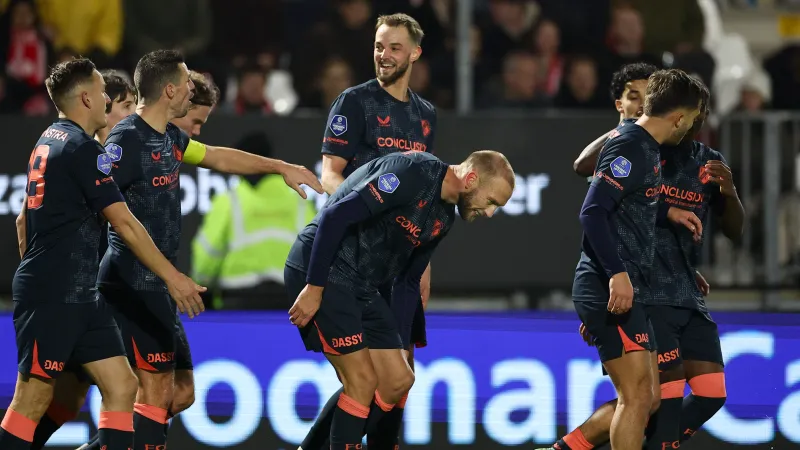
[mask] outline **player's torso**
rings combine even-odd
[[[94,301],[98,261],[98,250],[100,235],[100,226],[96,216],[89,207],[78,183],[73,179],[74,175],[70,165],[75,163],[70,154],[92,138],[71,122],[58,121],[43,133],[33,150],[29,161],[26,221],[27,248],[14,279],[14,299],[20,301],[81,302]],[[97,147],[97,170],[108,161]],[[79,151],[93,151],[94,147],[83,147]]]
[[[136,173],[127,184],[120,183],[120,188],[130,210],[145,228],[160,251],[170,260],[175,261],[179,246],[181,230],[181,196],[179,171],[183,157],[177,128],[170,124],[164,134],[155,131],[136,115],[131,115],[117,125],[106,140],[106,151],[110,152],[115,145],[121,155],[114,168],[115,173]],[[110,257],[116,258],[115,265],[128,282],[138,289],[163,290],[163,283],[137,260],[121,239],[112,229],[109,233],[109,245],[112,250]],[[105,267],[101,267],[101,281],[106,278]]]
[[[432,129],[435,113],[431,105],[412,92],[408,102],[400,102],[384,90],[374,80],[358,87],[366,126],[359,146],[353,158],[349,162],[343,174],[346,177],[359,167],[377,158],[391,153],[410,151],[426,152],[433,148],[433,136]],[[341,134],[347,126],[345,117],[342,124],[335,119],[330,123],[331,131]]]
[[[455,206],[441,200],[441,186],[448,166],[440,161],[433,161],[423,165],[429,185],[421,188],[411,203],[393,208],[360,224],[357,228],[348,233],[342,243],[340,251],[333,265],[332,276],[345,284],[360,281],[366,282],[368,290],[373,290],[392,281],[406,266],[414,250],[446,235],[455,220]],[[394,176],[389,173],[379,177],[376,184],[378,192],[373,195],[381,196],[381,191],[391,193],[393,182],[381,178]],[[351,287],[358,289],[358,283]]]
[[[721,158],[718,154],[701,143],[695,141],[688,147],[663,148],[661,153],[662,165],[662,183],[659,200],[671,206],[691,211],[706,225],[714,198],[719,190],[719,186],[710,182],[704,167],[707,161]],[[653,300],[657,303],[667,303],[689,307],[704,307],[703,297],[696,285],[694,276],[700,247],[693,239],[693,235],[689,230],[679,227],[656,227],[656,248],[653,279]]]
[[[611,164],[611,170],[618,175],[631,170],[641,170],[645,173],[643,183],[623,198],[615,213],[611,215],[612,226],[617,235],[619,253],[632,280],[635,290],[639,291],[641,287],[647,286],[654,253],[655,243],[654,231],[658,210],[658,201],[662,178],[659,149],[655,141],[642,138],[641,148],[645,168],[625,168],[624,163],[631,164],[626,160],[618,158]],[[646,132],[627,125],[623,132],[638,137]],[[641,292],[640,298],[645,298],[645,292]]]

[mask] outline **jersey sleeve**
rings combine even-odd
[[[125,201],[117,185],[111,176],[113,157],[103,149],[98,142],[92,140],[80,145],[70,156],[70,173],[73,179],[78,185],[89,207],[95,212],[99,212],[111,204]]]
[[[638,142],[624,138],[617,138],[607,142],[599,157],[592,184],[601,195],[607,195],[613,199],[618,205],[624,197],[642,185],[645,179],[647,167],[644,161],[643,150]]]
[[[352,190],[358,193],[365,202],[373,216],[396,207],[406,205],[412,202],[420,191],[429,188],[430,181],[423,173],[419,164],[415,164],[408,160],[403,160],[390,165],[383,165],[369,177],[355,186]]]
[[[341,94],[333,103],[330,109],[327,123],[323,138],[322,153],[340,157],[350,161],[354,156],[366,127],[366,120],[361,103],[353,92],[347,92]]]
[[[435,140],[437,125],[437,117],[435,109],[431,109],[430,120],[429,118],[428,127],[429,129],[427,139],[428,139],[428,143],[426,151],[431,154],[435,154]],[[423,126],[423,133],[425,132],[424,125]]]
[[[710,203],[713,210],[715,214],[720,215],[724,213],[726,201],[726,197],[722,195],[719,189],[715,189],[711,196]],[[709,160],[720,160],[723,164],[728,165],[727,161],[722,154],[718,152],[714,152]]]
[[[124,190],[137,180],[142,177],[141,157],[142,145],[133,133],[123,131],[119,133],[112,133],[107,139],[105,145],[105,152],[112,157],[112,166],[111,174],[120,190]]]

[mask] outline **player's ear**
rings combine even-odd
[[[169,83],[164,87],[164,92],[167,96],[170,99],[174,98],[176,91],[176,87],[173,83]]]
[[[82,91],[80,95],[81,100],[83,104],[86,108],[91,108],[91,101],[90,96],[88,91]]]
[[[623,108],[621,100],[615,100],[615,107],[617,111],[621,114],[623,113]]]
[[[465,178],[465,187],[468,192],[478,186],[479,178],[478,173],[472,168],[467,174]]]
[[[422,54],[422,50],[420,46],[416,46],[416,48],[412,51],[411,56],[411,63],[415,62],[420,58]]]

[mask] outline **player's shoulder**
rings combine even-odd
[[[170,138],[175,139],[187,140],[188,142],[189,137],[182,129],[173,123],[169,122],[166,129],[166,133]]]
[[[445,164],[437,157],[431,153],[423,152],[398,152],[386,156],[387,162],[389,166],[403,172],[412,173],[422,176],[430,176],[434,173],[439,171]]]
[[[374,78],[358,85],[352,86],[344,90],[339,97],[357,100],[361,100],[366,97],[373,95],[381,89],[379,83]]]
[[[704,163],[709,160],[719,160],[724,161],[725,159],[723,155],[718,151],[699,141],[694,140],[692,144],[692,155],[694,159],[701,163]]]
[[[435,117],[436,113],[436,108],[432,103],[413,91],[410,91],[410,96],[413,101],[418,105],[420,110],[422,114],[426,114],[426,113]]]
[[[37,145],[43,145],[49,147],[49,158],[55,157],[60,154],[70,155],[78,149],[94,142],[93,138],[86,133],[83,129],[74,122],[64,119],[60,119],[49,126],[41,135]]]
[[[110,142],[117,143],[124,140],[139,139],[141,132],[140,133],[141,126],[138,122],[138,117],[136,114],[132,114],[124,118],[113,127],[106,139],[106,143]]]

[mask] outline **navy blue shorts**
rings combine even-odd
[[[580,319],[592,336],[594,345],[597,349],[602,363],[619,358],[628,352],[637,351],[656,352],[656,340],[652,325],[643,305],[634,301],[632,308],[625,314],[613,314],[607,311],[608,301],[573,301],[574,305]]]
[[[402,349],[403,345],[397,328],[396,321],[388,303],[377,290],[373,295],[365,297],[358,296],[348,289],[329,283],[324,289],[319,310],[307,326],[299,330],[306,350],[336,355],[347,354],[366,348],[379,349]],[[284,272],[284,278],[289,304],[293,304],[299,294],[306,287],[306,273],[286,265]]]
[[[658,345],[658,363],[660,371],[666,371],[680,366],[684,360],[690,360],[716,363],[724,366],[718,329],[716,324],[707,313],[694,309],[663,305],[646,305],[645,310],[650,318]]]

